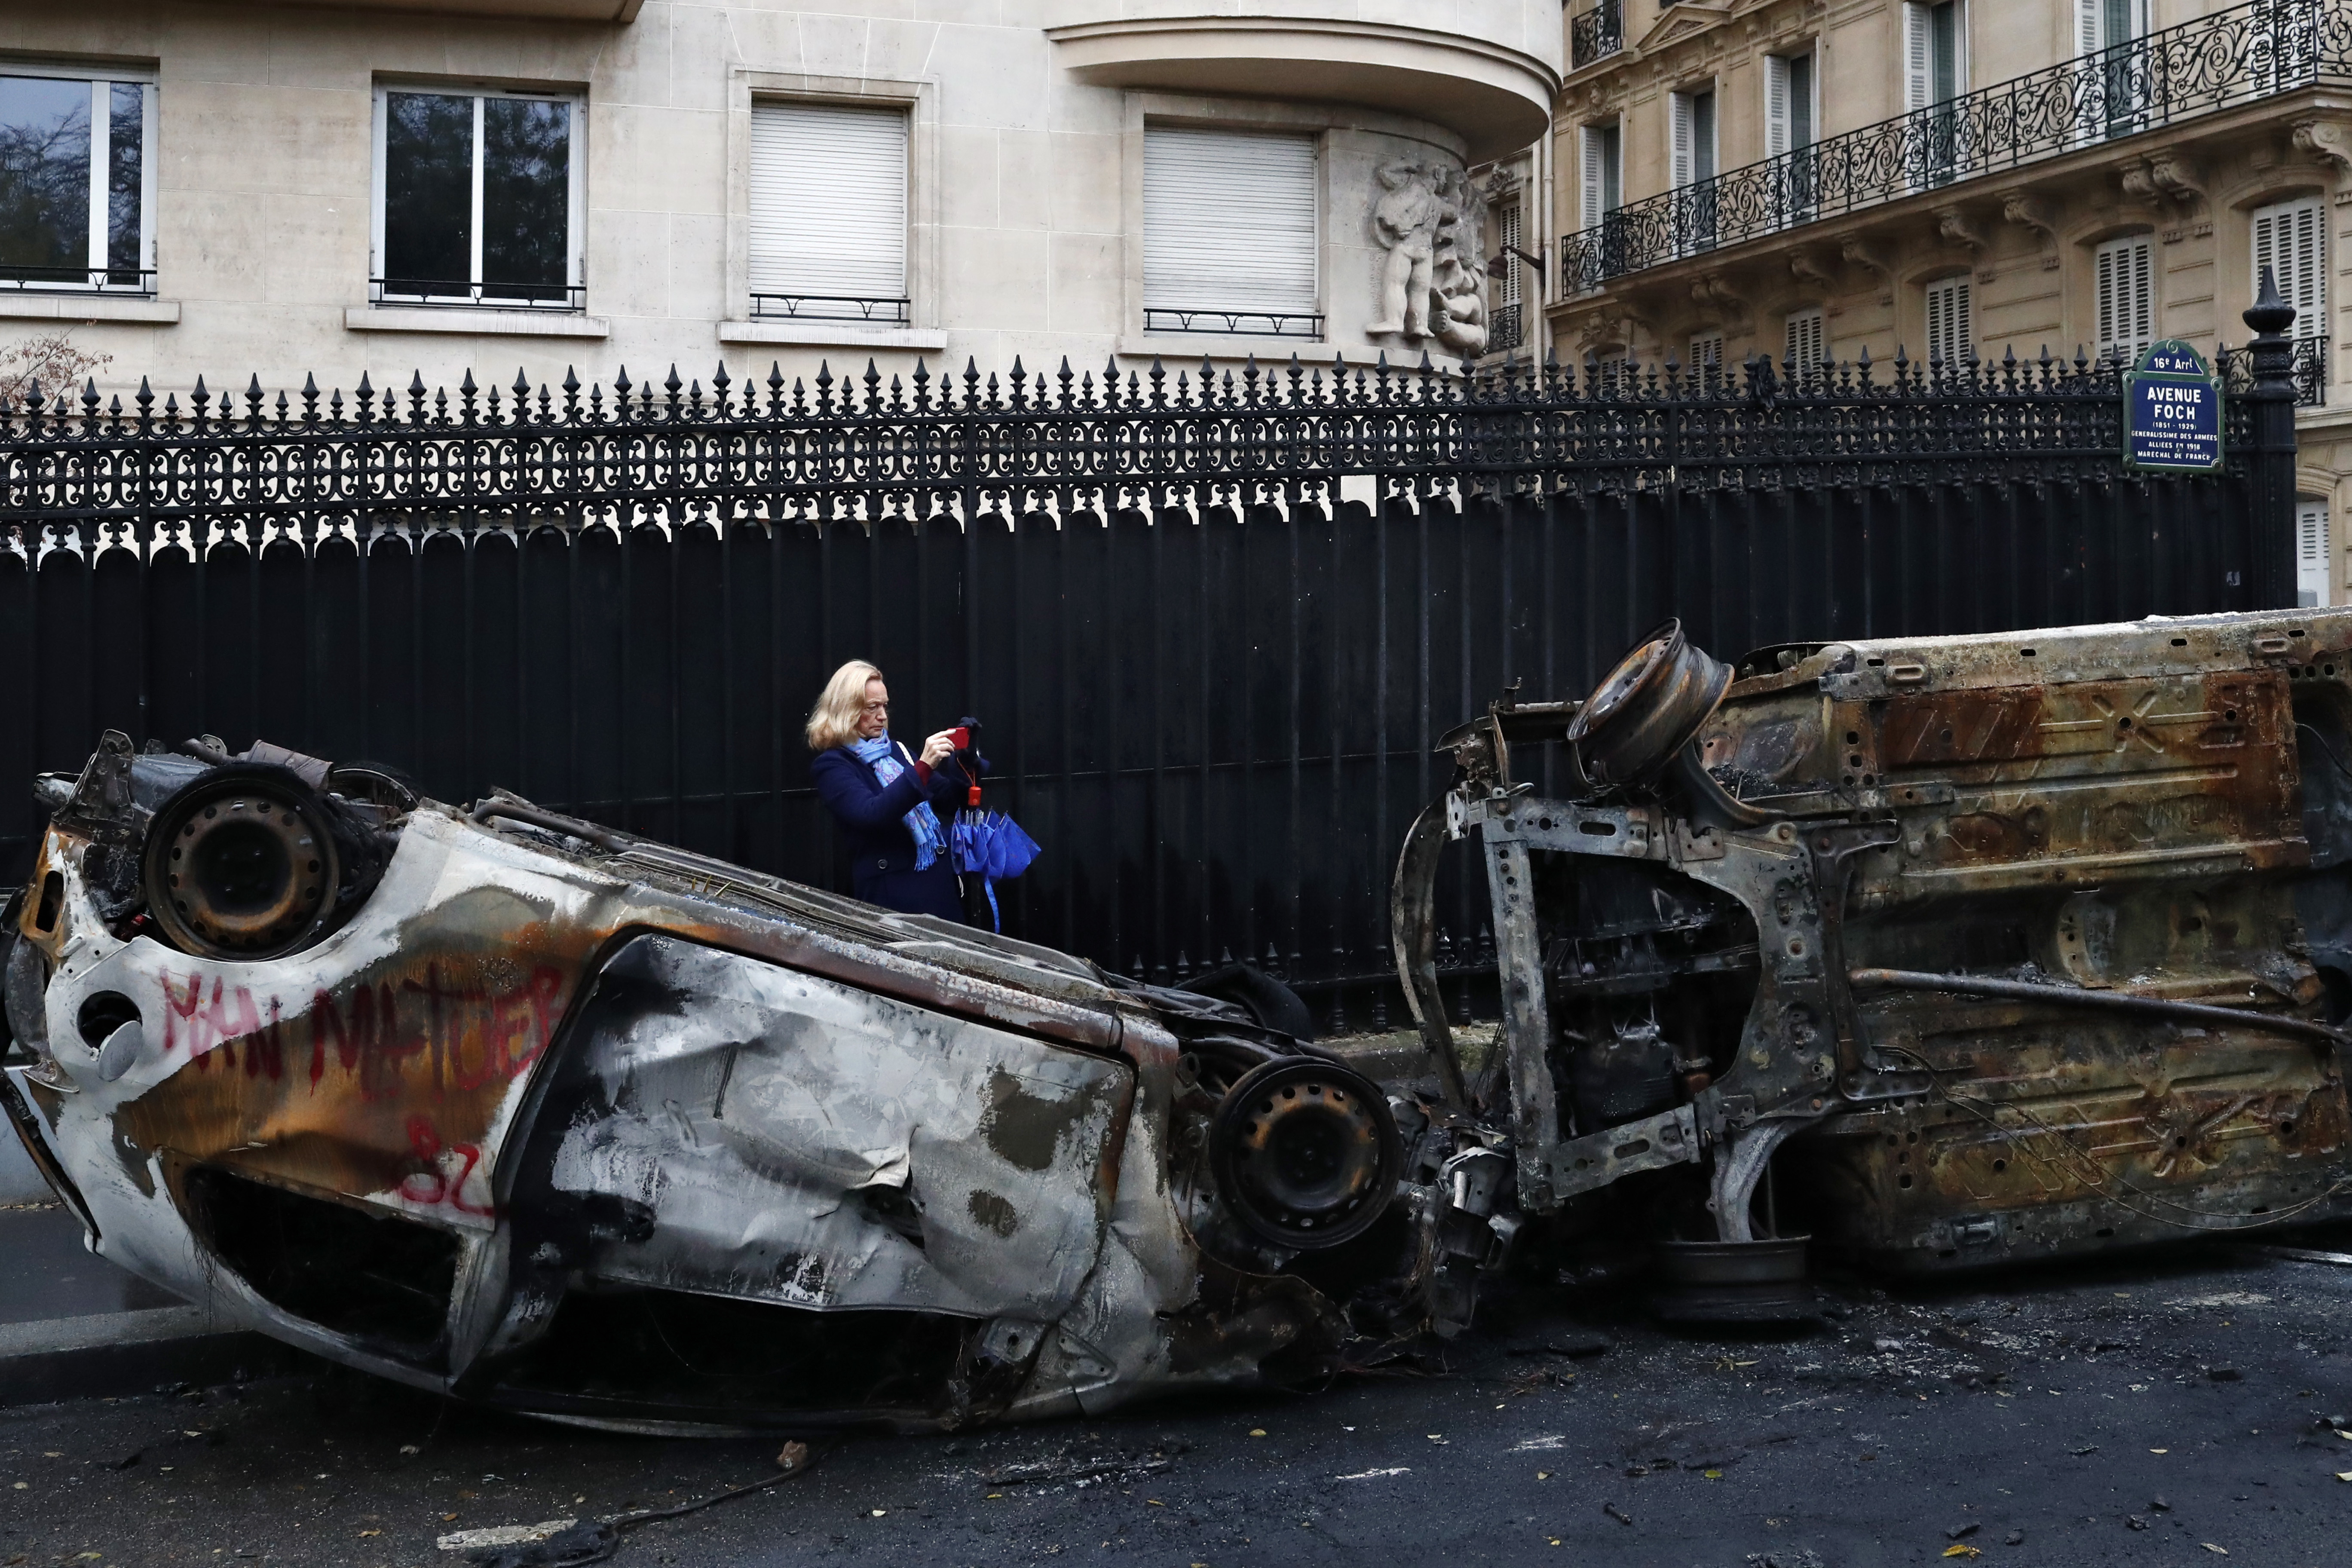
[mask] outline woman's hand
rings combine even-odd
[[[919,760],[935,770],[952,755],[954,748],[954,739],[952,731],[942,731],[929,736],[924,743]]]

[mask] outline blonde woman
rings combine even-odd
[[[890,910],[963,921],[966,912],[949,850],[946,828],[972,782],[955,749],[954,731],[930,734],[918,757],[889,737],[889,692],[880,671],[870,663],[852,659],[830,678],[808,720],[805,734],[814,756],[810,769],[816,794],[838,823],[852,858],[854,896]],[[973,769],[985,773],[985,763],[968,751]]]

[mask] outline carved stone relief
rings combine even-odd
[[[1396,334],[1414,342],[1434,342],[1465,358],[1484,353],[1487,338],[1485,240],[1486,198],[1461,167],[1444,163],[1396,161],[1377,170],[1381,189],[1369,214],[1371,235],[1385,253],[1375,286],[1377,318],[1364,327],[1368,335]]]

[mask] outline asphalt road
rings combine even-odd
[[[1824,1291],[1825,1321],[1808,1333],[1724,1338],[1665,1332],[1609,1286],[1524,1289],[1490,1305],[1478,1332],[1425,1357],[1311,1394],[1244,1394],[1071,1422],[956,1436],[851,1436],[797,1479],[626,1535],[617,1564],[1054,1564],[1533,1563],[1808,1568],[1938,1562],[1956,1545],[2002,1564],[2253,1564],[2334,1568],[2352,1559],[2352,1270],[2240,1249],[2172,1255],[1893,1292],[1847,1279]],[[670,1505],[772,1473],[775,1445],[614,1437],[465,1411],[336,1371],[235,1388],[0,1412],[0,1564],[26,1565],[462,1564],[434,1543],[443,1532]]]

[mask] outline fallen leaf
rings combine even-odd
[[[380,1529],[370,1529],[359,1532],[359,1537],[362,1539],[380,1536],[383,1532]]]
[[[2151,1448],[2148,1450],[2151,1454],[2158,1455],[2165,1455],[2168,1453],[2168,1448]]]
[[[2229,1553],[2226,1549],[2217,1544],[2210,1542],[2201,1542],[2203,1549],[2220,1555],[2228,1557]]]
[[[2336,1479],[2340,1481],[2352,1482],[2352,1471],[2336,1472]]]
[[[887,1510],[880,1509],[874,1509],[870,1510],[870,1517],[878,1518],[885,1517]]]
[[[1721,1469],[1707,1469],[1703,1472],[1704,1478],[1711,1480],[1721,1479],[1723,1473]]]
[[[1550,1479],[1550,1472],[1542,1470],[1537,1471],[1537,1478],[1539,1481]]]
[[[441,1516],[444,1521],[449,1521],[457,1520],[458,1515],[454,1512],[447,1512]]]
[[[1981,1555],[1980,1549],[1963,1543],[1956,1543],[1944,1550],[1940,1555],[1945,1558],[1974,1558]]]
[[[1254,1438],[1267,1436],[1266,1430],[1260,1428],[1250,1429],[1248,1436]]]

